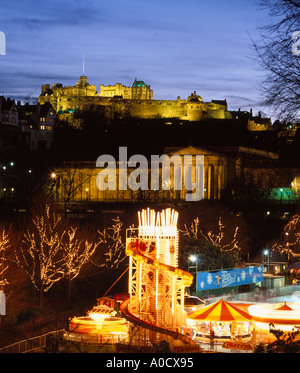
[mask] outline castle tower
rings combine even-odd
[[[81,77],[80,75],[80,80],[79,85],[82,87],[86,87],[87,85],[87,75],[86,77],[84,73],[85,67],[85,55],[83,55],[83,73]]]
[[[187,108],[187,115],[189,120],[192,121],[198,121],[202,119],[203,113],[202,114],[203,106],[203,101],[202,97],[196,94],[196,91],[195,91],[188,97]]]
[[[87,76],[83,76],[85,75],[81,76],[80,77],[79,85],[82,87],[86,87],[87,85]]]
[[[136,77],[135,80],[132,86],[132,99],[148,100],[152,100],[153,98],[153,92],[150,87],[150,85],[146,85],[144,81],[138,81]]]

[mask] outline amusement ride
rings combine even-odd
[[[78,344],[87,349],[97,346],[105,347],[104,351],[129,352],[147,352],[160,351],[183,352],[201,352],[200,342],[208,342],[213,332],[217,343],[228,340],[239,341],[242,347],[251,340],[252,335],[259,333],[265,336],[268,324],[273,323],[284,327],[284,330],[291,330],[293,326],[300,325],[300,306],[252,304],[246,304],[226,303],[223,299],[213,304],[207,305],[202,301],[200,308],[194,312],[185,309],[186,288],[190,287],[193,281],[193,274],[178,268],[179,236],[177,227],[178,219],[178,212],[170,208],[157,212],[148,208],[138,212],[138,228],[129,228],[126,232],[126,254],[129,258],[128,296],[121,300],[117,313],[113,299],[107,298],[98,298],[98,304],[85,316],[72,318],[69,322],[69,331],[65,331],[65,340]]]

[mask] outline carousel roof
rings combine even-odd
[[[291,307],[286,304],[286,302],[284,302],[284,304],[274,310],[293,310]]]
[[[211,321],[228,321],[226,322],[235,321],[249,321],[253,318],[248,312],[239,308],[238,307],[228,303],[222,299],[221,300],[208,306],[201,309],[187,316],[190,319],[196,320]]]

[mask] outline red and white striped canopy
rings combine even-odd
[[[207,306],[187,316],[190,319],[196,320],[211,321],[228,321],[226,322],[235,321],[250,321],[252,318],[250,314],[246,311],[239,308],[221,299],[221,300],[217,302]]]

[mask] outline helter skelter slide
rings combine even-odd
[[[139,346],[153,345],[165,340],[174,344],[186,344],[193,345],[197,344],[186,333],[184,329],[186,325],[186,313],[184,309],[184,298],[185,288],[191,285],[193,277],[190,273],[178,268],[178,232],[177,228],[178,212],[172,209],[166,209],[160,212],[148,209],[138,212],[138,229],[127,228],[126,247],[126,254],[130,257],[129,270],[129,290],[130,298],[121,304],[121,311],[126,319],[139,328],[132,338],[132,345]]]

